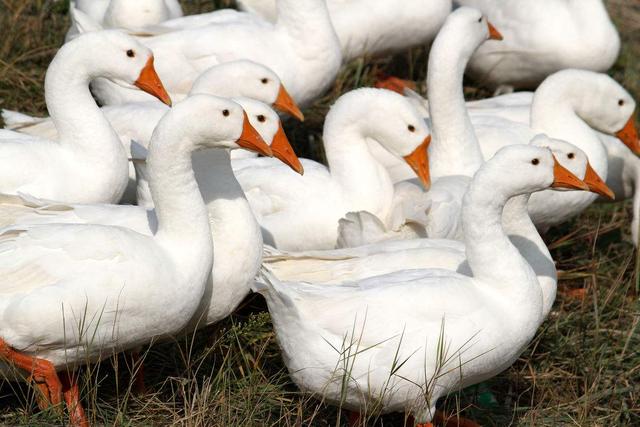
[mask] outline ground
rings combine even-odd
[[[443,405],[447,413],[460,412],[484,425],[589,426],[640,425],[640,305],[639,258],[629,240],[630,204],[595,205],[574,221],[552,230],[545,237],[558,264],[561,291],[552,312],[529,347],[514,366],[482,386],[449,397]],[[129,361],[121,356],[80,372],[83,400],[92,423],[113,425],[256,426],[261,425],[305,426],[346,425],[347,414],[308,396],[301,395],[287,377],[263,299],[253,295],[230,319],[179,342],[154,346],[144,352],[148,392],[136,397],[131,392]],[[47,114],[42,91],[45,69],[61,42],[68,23],[66,2],[46,0],[0,0],[0,107],[41,115]],[[357,60],[345,68],[330,93],[305,112],[307,120],[303,125],[287,123],[287,132],[302,156],[323,159],[320,142],[322,119],[332,101],[348,90],[372,83],[378,69],[423,82],[426,57],[424,49],[417,49],[394,58]],[[621,32],[624,41],[623,53],[611,73],[640,100],[640,4],[635,0],[607,0],[608,7]],[[65,423],[65,417],[54,410],[38,412],[32,388],[18,383],[0,382],[0,425],[43,425]],[[183,2],[189,13],[205,11],[230,4],[229,0]],[[368,425],[399,426],[406,424],[402,415],[378,417],[372,413]],[[485,96],[487,92],[470,84],[465,88],[469,98]]]

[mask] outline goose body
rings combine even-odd
[[[469,65],[469,75],[481,83],[493,87],[534,88],[549,75],[566,68],[576,68],[602,72],[607,71],[616,61],[620,48],[620,37],[609,16],[602,0],[542,0],[534,2],[526,0],[457,0],[461,5],[474,7],[482,11],[503,33],[505,40],[501,43],[488,43],[480,48],[475,54]]]
[[[240,187],[233,174],[229,152],[225,150],[204,150],[193,155],[193,167],[197,184],[205,203],[213,246],[214,261],[204,296],[189,328],[194,329],[198,320],[203,325],[218,321],[231,313],[250,291],[250,286],[261,263],[262,249],[262,239],[259,226]],[[145,166],[142,176],[142,195],[139,206],[117,205],[69,205],[53,204],[38,200],[5,198],[0,209],[0,222],[21,225],[50,223],[95,224],[123,227],[144,235],[154,235],[158,226],[158,217],[155,209],[150,186],[149,171]],[[250,123],[254,124],[257,131],[266,141],[273,142],[284,135],[277,114],[256,100],[238,99],[238,103],[244,108]],[[259,115],[267,115],[265,120],[257,120]]]
[[[484,161],[472,124],[465,105],[462,82],[466,65],[475,49],[490,38],[499,38],[499,34],[479,11],[471,8],[463,7],[455,10],[446,20],[434,42],[429,55],[429,65],[427,77],[427,87],[429,87],[431,140],[428,150],[431,185],[426,194],[418,188],[406,193],[406,197],[399,197],[394,200],[394,206],[402,212],[404,205],[423,204],[428,211],[426,228],[422,232],[430,238],[440,238],[461,239],[461,227],[458,221],[462,197],[472,176]],[[376,159],[396,174],[401,174],[403,180],[414,178],[406,173],[408,169],[396,159],[381,150],[371,150]],[[412,183],[403,183],[405,187]],[[389,223],[382,218],[384,223]]]
[[[490,378],[512,364],[533,336],[542,319],[542,294],[535,273],[509,240],[501,226],[500,216],[507,199],[551,186],[555,178],[553,157],[547,149],[530,146],[505,147],[477,172],[464,200],[463,214],[467,260],[472,276],[441,269],[406,270],[337,285],[312,284],[301,282],[281,282],[271,273],[265,273],[255,288],[266,297],[280,346],[292,379],[303,391],[314,393],[329,402],[350,410],[359,411],[376,402],[384,412],[403,411],[412,413],[419,424],[431,421],[438,398],[458,389]],[[444,357],[437,350],[439,343],[447,343]],[[573,182],[584,188],[577,178]]]
[[[452,4],[451,0],[438,0],[427,2],[420,0],[408,0],[399,4],[385,0],[327,0],[327,6],[342,48],[343,54],[346,60],[351,60],[364,55],[375,55],[403,51],[414,46],[430,44],[447,16],[451,12]],[[263,17],[274,23],[277,17],[275,0],[239,0],[238,5],[241,9]]]
[[[262,228],[265,242],[281,249],[292,250],[329,249],[336,246],[338,220],[351,210],[367,210],[384,219],[390,214],[393,195],[393,187],[387,172],[371,155],[366,140],[374,139],[395,155],[412,164],[421,178],[428,180],[428,176],[424,176],[428,130],[417,113],[405,99],[392,92],[378,89],[364,88],[347,93],[337,100],[327,115],[323,135],[328,167],[309,160],[302,159],[305,174],[301,178],[269,159],[253,159],[248,163],[250,167],[235,170],[236,175]]]
[[[128,87],[136,85],[168,102],[171,102],[153,68],[153,57],[150,51],[132,38],[116,31],[104,31],[85,35],[64,46],[57,54],[49,67],[45,80],[45,96],[54,127],[58,136],[56,140],[34,137],[7,130],[0,131],[0,155],[1,177],[0,192],[7,194],[26,193],[34,196],[71,203],[116,202],[121,198],[127,183],[127,155],[112,127],[91,96],[88,86],[92,77],[103,76]]]
[[[214,65],[240,59],[248,59],[268,66],[278,75],[297,103],[306,105],[326,91],[337,75],[342,59],[339,43],[323,0],[279,0],[279,18],[275,25],[261,19],[237,20],[171,32],[157,36],[142,38],[143,43],[155,51],[157,71],[171,92],[188,92],[197,76],[206,69]],[[91,86],[95,94],[105,104],[123,103],[129,100],[128,92],[100,79]]]
[[[78,365],[102,359],[155,339],[173,336],[188,324],[201,301],[212,265],[213,255],[207,211],[197,187],[191,167],[191,152],[204,148],[234,148],[240,142],[265,146],[255,131],[247,127],[241,107],[227,100],[202,96],[185,101],[168,112],[156,129],[150,146],[148,162],[152,193],[156,204],[157,226],[153,233],[146,235],[125,227],[89,224],[24,224],[5,227],[0,233],[2,281],[0,285],[2,323],[0,327],[1,367],[3,374],[12,378],[16,371],[10,365],[14,363],[28,375],[35,367],[50,366],[53,370],[44,373],[45,396],[54,404],[60,401],[61,385],[55,371],[72,370]]]

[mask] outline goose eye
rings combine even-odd
[[[538,165],[539,163],[539,159],[537,158],[535,158],[531,160],[531,163],[534,165]]]
[[[478,20],[479,23],[482,22],[482,15]]]
[[[126,51],[127,56],[131,58],[135,57],[135,53],[134,50],[130,49]]]
[[[410,125],[409,124],[408,129],[411,132],[415,132],[416,128],[414,127],[416,126]]]
[[[625,103],[626,102],[622,99],[621,98],[618,102],[619,107],[620,106],[623,106]]]
[[[259,122],[264,122],[266,121],[266,117],[263,115],[258,115],[257,118]]]
[[[567,157],[570,159],[574,159],[575,158],[575,154],[573,153],[568,153]]]
[[[226,109],[222,111],[223,116],[225,116],[226,117],[230,115],[230,113],[228,109]]]
[[[269,79],[267,78],[262,78],[261,80],[262,84],[267,84],[269,81]]]

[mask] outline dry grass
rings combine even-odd
[[[465,407],[463,413],[485,425],[588,426],[640,425],[640,309],[637,253],[628,241],[629,205],[596,205],[574,221],[552,231],[547,238],[561,273],[560,291],[586,286],[586,297],[578,300],[560,294],[552,313],[518,363],[480,388],[470,389],[449,398],[445,405],[451,413]],[[148,392],[137,398],[130,393],[130,363],[121,356],[81,372],[83,400],[93,423],[111,425],[267,426],[337,425],[339,411],[300,394],[288,378],[276,344],[263,299],[251,296],[232,318],[180,342],[154,346],[145,354]],[[68,23],[65,2],[46,0],[0,0],[0,107],[41,115],[46,113],[42,90],[45,68],[61,42]],[[356,61],[345,68],[331,92],[306,112],[308,119],[304,126],[291,123],[287,132],[305,156],[322,159],[320,140],[322,119],[333,99],[348,90],[371,83],[379,68],[404,77],[423,79],[426,59],[424,49],[418,49],[394,58]],[[611,73],[640,100],[640,4],[634,0],[609,0],[610,10],[624,37],[623,54]],[[0,385],[0,425],[45,425],[65,422],[55,411],[37,412],[32,390],[25,385],[5,382]],[[184,3],[189,12],[211,10],[216,2],[198,0]],[[384,416],[371,423],[380,426],[403,426],[403,416]],[[469,85],[466,92],[471,98],[483,95],[482,91]]]

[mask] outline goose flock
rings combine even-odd
[[[383,413],[403,412],[418,426],[434,426],[439,398],[495,376],[516,362],[552,309],[558,282],[555,263],[540,233],[577,216],[594,202],[633,199],[631,234],[637,246],[640,220],[640,142],[635,125],[636,100],[619,83],[605,73],[617,59],[621,40],[601,0],[405,0],[400,6],[393,0],[238,0],[238,7],[185,17],[178,0],[77,0],[70,3],[71,28],[47,70],[44,89],[49,117],[33,117],[18,111],[2,110],[5,126],[0,135],[0,372],[11,381],[27,380],[37,388],[41,409],[66,402],[71,426],[89,426],[73,371],[87,364],[158,341],[175,339],[227,318],[252,291],[264,295],[291,380],[302,390],[352,413],[351,425],[374,406]],[[321,137],[327,164],[298,158],[285,133],[283,120],[304,120],[303,110],[329,91],[343,65],[354,59],[402,52],[416,46],[429,46],[425,97],[413,90],[411,83],[393,77],[341,94],[327,112]],[[496,93],[490,98],[466,102],[463,85],[464,74]]]

